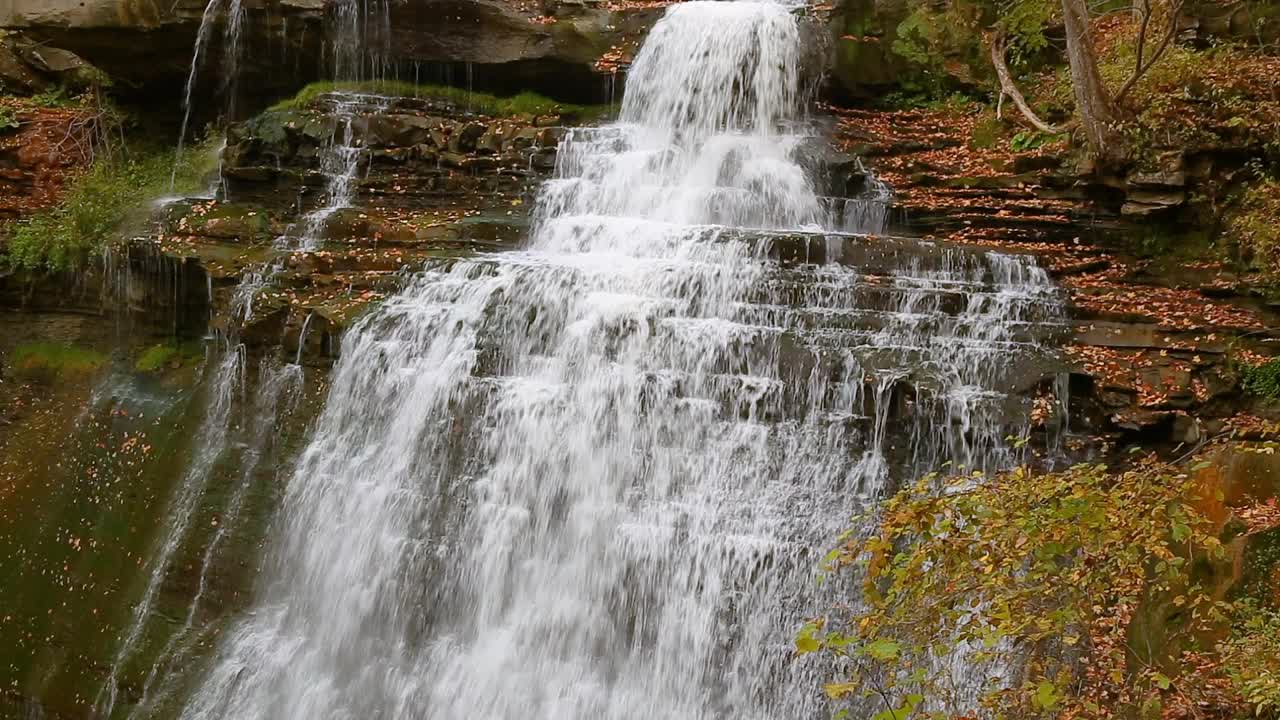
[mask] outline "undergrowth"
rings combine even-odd
[[[1257,270],[1273,273],[1280,269],[1280,179],[1262,177],[1248,186],[1243,192],[1237,205],[1229,212],[1226,225],[1227,236],[1236,249],[1239,260],[1245,265]]]
[[[1251,394],[1270,399],[1280,399],[1280,358],[1276,358],[1260,365],[1247,367],[1243,370],[1242,385],[1245,391]]]
[[[166,147],[125,149],[99,156],[90,168],[70,182],[61,203],[16,225],[6,243],[0,262],[10,267],[29,270],[64,271],[77,269],[90,257],[98,253],[124,223],[132,211],[144,207],[145,203],[168,193],[188,193],[198,189],[216,162],[209,143],[186,149],[176,161],[172,150]]]
[[[449,102],[477,113],[496,117],[515,116],[566,115],[580,122],[597,118],[608,112],[608,106],[590,106],[558,102],[532,92],[525,92],[509,97],[501,97],[443,85],[421,84],[400,81],[334,82],[310,83],[292,97],[276,103],[269,109],[279,111],[306,107],[324,95],[335,92],[360,92],[388,96],[433,99]]]
[[[135,363],[135,370],[144,373],[151,373],[180,366],[200,359],[203,355],[198,344],[179,344],[171,342],[151,346],[144,350],[139,356]]]
[[[797,637],[797,652],[833,655],[842,674],[826,686],[826,694],[852,715],[872,706],[887,720],[984,715],[1007,718],[1083,717],[1159,717],[1163,708],[1200,701],[1196,664],[1184,662],[1186,654],[1214,651],[1201,639],[1230,622],[1234,607],[1216,597],[1211,581],[1229,562],[1214,523],[1202,508],[1214,501],[1195,473],[1146,459],[1117,474],[1100,465],[1083,465],[1053,474],[1021,469],[995,476],[928,477],[889,500],[867,526],[849,532],[826,558],[823,570],[854,580],[857,597],[807,624]],[[965,684],[971,676],[987,678],[985,688],[970,688]]]
[[[1247,710],[1257,718],[1280,718],[1280,612],[1258,606],[1254,603],[1244,603],[1230,638],[1221,647],[1223,662],[1233,689],[1246,706]]]

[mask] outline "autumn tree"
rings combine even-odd
[[[1130,112],[1125,103],[1131,90],[1157,63],[1176,38],[1184,0],[1133,0],[1132,4],[1116,12],[1132,13],[1137,27],[1134,52],[1135,60],[1126,80],[1117,88],[1107,87],[1100,71],[1093,30],[1096,15],[1087,0],[953,0],[940,5],[930,0],[911,0],[917,13],[933,13],[935,22],[978,23],[1000,86],[999,105],[1008,97],[1028,123],[1044,133],[1080,131],[1093,158],[1103,166],[1121,163],[1128,155],[1119,128]],[[1010,56],[1028,58],[1049,48],[1049,30],[1061,27],[1075,102],[1074,118],[1058,126],[1041,118],[1026,100],[1010,67]],[[924,25],[918,18],[899,27],[909,32]],[[916,39],[930,42],[930,33],[916,31]]]

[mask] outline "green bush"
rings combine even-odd
[[[1115,717],[1145,717],[1173,684],[1196,684],[1163,662],[1179,643],[1227,621],[1226,609],[1200,581],[1198,566],[1226,560],[1213,523],[1199,508],[1202,488],[1194,475],[1148,459],[1119,474],[1099,465],[1083,465],[1053,474],[1020,469],[994,476],[928,477],[887,501],[870,527],[850,530],[825,560],[824,569],[855,581],[857,597],[805,625],[795,641],[799,654],[821,652],[840,660],[841,674],[824,689],[835,702],[875,701],[894,719],[946,709],[972,710],[977,717],[1100,717],[1099,697],[1124,698],[1108,707]],[[952,672],[959,666],[979,669],[989,666],[1019,668],[1014,682],[995,673],[980,699],[986,710],[954,707],[972,700],[950,694],[959,686]],[[1178,619],[1160,623],[1156,643],[1135,644],[1142,666],[1135,669],[1129,639],[1153,608],[1179,608]],[[958,654],[963,663],[937,662],[937,657]]]
[[[0,132],[16,129],[21,125],[18,115],[15,109],[9,106],[0,106]]]
[[[1261,365],[1245,368],[1243,372],[1242,386],[1246,392],[1269,399],[1280,399],[1280,358],[1275,358]]]
[[[1255,269],[1267,272],[1273,272],[1280,268],[1280,223],[1276,222],[1280,215],[1280,180],[1266,178],[1255,182],[1244,191],[1237,206],[1230,212],[1227,222],[1228,237],[1234,244],[1242,261]]]
[[[55,85],[32,96],[31,101],[35,106],[51,108],[70,107],[81,104],[81,99],[72,94],[62,85]]]
[[[4,248],[3,263],[11,267],[32,270],[64,271],[78,268],[91,256],[99,252],[121,226],[131,211],[168,192],[184,193],[196,190],[211,168],[210,161],[212,154],[208,144],[187,149],[176,162],[172,150],[159,148],[145,152],[111,153],[95,162],[89,170],[71,182],[64,197],[58,206],[39,213],[15,227]]]
[[[1251,603],[1242,605],[1237,622],[1230,639],[1219,648],[1225,670],[1233,688],[1246,708],[1246,714],[1259,718],[1280,718],[1280,613],[1261,608]]]

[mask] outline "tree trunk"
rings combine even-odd
[[[1101,165],[1113,165],[1122,161],[1126,154],[1117,128],[1119,113],[1101,78],[1092,40],[1090,19],[1086,0],[1062,0],[1067,51],[1080,126],[1086,137],[1092,157]]]

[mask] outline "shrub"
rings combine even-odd
[[[1266,272],[1274,272],[1280,268],[1280,223],[1276,222],[1280,215],[1280,180],[1266,178],[1257,181],[1245,190],[1237,207],[1232,210],[1227,219],[1226,230],[1238,251],[1241,260],[1256,269]]]
[[[110,153],[100,157],[87,171],[73,180],[59,205],[36,215],[16,226],[6,244],[3,262],[12,267],[33,270],[63,271],[76,269],[105,245],[122,225],[131,211],[141,207],[144,203],[171,191],[188,192],[195,190],[209,170],[210,148],[206,145],[187,149],[176,162],[171,149],[159,148],[144,152]]]
[[[0,132],[3,132],[19,128],[21,124],[17,112],[13,107],[7,106],[0,106]]]
[[[1275,358],[1263,364],[1245,368],[1243,372],[1242,386],[1246,392],[1266,398],[1273,399],[1280,399],[1280,358]]]
[[[1212,522],[1199,511],[1203,490],[1193,477],[1154,461],[1143,461],[1124,473],[1111,473],[1102,465],[1082,465],[1060,473],[1040,474],[1022,468],[996,476],[928,477],[889,500],[871,527],[849,532],[827,558],[826,570],[852,572],[860,582],[859,598],[804,626],[797,641],[798,652],[824,652],[840,658],[845,674],[825,688],[830,698],[853,703],[865,697],[899,719],[918,712],[979,712],[952,672],[961,666],[978,676],[990,668],[988,684],[979,690],[981,704],[996,717],[1149,716],[1171,687],[1182,693],[1181,677],[1161,661],[1188,648],[1203,631],[1226,621],[1225,608],[1201,582],[1205,567],[1226,557]],[[959,652],[958,662],[938,660]],[[1103,697],[1114,699],[1104,708],[1096,702]]]
[[[1247,714],[1260,718],[1280,718],[1280,613],[1249,603],[1243,605],[1231,637],[1219,648],[1222,660],[1233,689],[1246,707]]]

